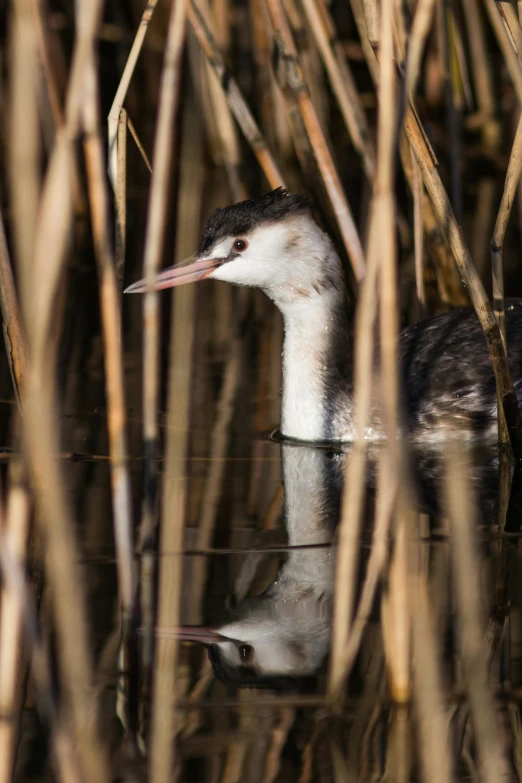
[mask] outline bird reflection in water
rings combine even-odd
[[[216,677],[239,687],[301,690],[313,685],[329,651],[330,643],[335,572],[335,532],[339,519],[346,458],[350,450],[334,451],[329,447],[314,448],[287,442],[281,445],[283,477],[285,493],[284,519],[289,545],[288,555],[274,582],[259,596],[242,600],[214,627],[184,627],[168,634],[183,640],[205,645]],[[419,505],[417,510],[437,516],[445,513],[440,500],[445,467],[444,452],[440,447],[422,448],[417,443],[411,455]],[[477,524],[488,526],[496,523],[498,507],[498,456],[496,448],[481,446],[475,450],[472,470],[469,476],[470,486],[475,492],[482,517]],[[368,497],[371,504],[380,446],[369,451]],[[511,500],[512,518],[518,522],[520,505],[516,492],[522,483],[517,475]]]

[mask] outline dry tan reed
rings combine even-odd
[[[343,655],[341,667],[343,680],[348,676],[359,649],[363,633],[369,618],[375,598],[376,591],[382,578],[388,555],[388,537],[397,498],[397,485],[398,477],[394,472],[389,453],[385,452],[380,456],[379,466],[377,504],[371,551],[367,566],[365,579],[358,605],[350,630],[348,640]]]
[[[473,535],[474,516],[466,480],[467,455],[462,451],[456,454],[449,454],[446,478],[446,489],[451,518],[452,554],[459,612],[458,631],[474,729],[480,763],[480,776],[489,783],[493,783],[508,775],[508,766],[487,677],[487,663],[482,644],[482,633],[480,627],[481,611],[479,597],[478,555]]]
[[[463,8],[465,20],[468,31],[468,37],[472,62],[472,77],[474,82],[476,98],[481,116],[483,131],[483,137],[486,144],[493,149],[497,148],[500,138],[500,127],[495,115],[495,102],[492,73],[487,51],[487,47],[481,14],[476,0],[463,0]]]
[[[223,79],[218,76],[210,62],[204,64],[201,79],[207,81],[208,93],[208,101],[204,101],[203,105],[208,107],[207,125],[211,122],[215,127],[217,145],[219,149],[218,160],[224,167],[227,174],[231,196],[234,201],[240,201],[247,198],[247,191],[240,172],[241,154],[238,135],[230,107],[227,103],[226,91],[222,88]],[[201,14],[208,32],[211,15],[216,18],[217,24],[213,26],[218,32],[217,44],[223,49],[227,36],[226,30],[228,15],[221,13],[218,17],[217,10],[210,13],[207,3],[202,2],[198,10]]]
[[[441,647],[434,624],[434,618],[425,582],[419,572],[419,562],[410,571],[408,579],[412,608],[413,693],[419,725],[420,741],[420,757],[423,768],[423,779],[429,783],[443,783],[454,779],[451,759],[447,716],[443,696],[443,685],[441,673]],[[418,532],[410,527],[409,533],[415,541]]]
[[[147,0],[136,35],[117,89],[108,117],[108,135],[109,175],[114,188],[116,189],[117,182],[118,150],[118,127],[120,116],[134,71],[136,66],[151,19],[159,0]]]
[[[146,152],[141,142],[134,126],[131,120],[127,114],[127,125],[130,132],[134,140],[142,158],[149,172],[152,173],[152,167]]]
[[[103,327],[108,416],[115,546],[117,556],[119,591],[122,614],[122,641],[128,674],[127,685],[134,683],[136,674],[132,667],[136,613],[136,579],[134,557],[134,542],[130,495],[130,482],[127,458],[128,458],[121,335],[121,315],[116,264],[112,251],[109,227],[109,197],[106,179],[99,112],[99,98],[94,59],[86,75],[84,91],[83,124],[86,137],[84,144],[95,253],[99,277],[100,305]],[[127,689],[127,725],[131,744],[135,745],[136,716],[132,712],[132,707],[136,708],[136,701]],[[121,175],[118,171],[118,183]]]
[[[394,156],[396,137],[396,103],[394,94],[395,80],[392,58],[392,6],[384,4],[382,17],[381,65],[379,83],[380,107],[378,131],[377,169],[369,236],[369,264],[376,268],[375,284],[379,294],[370,288],[373,276],[369,272],[361,293],[361,320],[357,323],[360,342],[356,345],[355,404],[358,440],[348,461],[345,487],[351,487],[344,500],[337,560],[337,584],[332,661],[330,672],[330,696],[334,701],[340,698],[340,688],[357,648],[347,644],[352,612],[353,596],[340,586],[348,572],[353,591],[357,573],[358,527],[356,520],[360,520],[365,463],[364,436],[371,403],[373,349],[371,345],[373,321],[376,315],[375,298],[379,297],[382,355],[381,382],[382,386],[381,397],[387,427],[392,466],[397,462],[396,440],[398,419],[397,344],[396,257],[394,223]],[[381,519],[393,514],[395,495],[392,481],[390,494],[386,494],[386,510]],[[377,573],[368,569],[368,591],[374,589]],[[367,613],[369,605],[365,602],[362,617]],[[376,528],[376,535],[382,536],[381,525]],[[375,567],[383,564],[380,556]],[[363,307],[367,309],[367,314],[363,315]],[[370,593],[364,597],[367,603]],[[361,344],[364,336],[366,345]]]
[[[12,104],[9,132],[10,146],[9,163],[9,175],[12,188],[14,219],[14,240],[20,273],[20,281],[23,289],[29,285],[34,250],[35,228],[37,221],[40,181],[39,169],[40,161],[40,139],[38,131],[37,66],[36,30],[29,0],[21,0],[13,5],[12,66],[10,84],[10,99]],[[19,100],[19,96],[25,96],[25,100]]]
[[[126,110],[122,107],[118,121],[117,144],[117,170],[114,201],[115,209],[115,264],[118,283],[121,287],[123,283],[125,264],[127,220],[126,198],[127,194],[127,136],[128,116]]]
[[[514,12],[508,17],[511,22],[512,30],[512,35],[510,36],[504,24],[502,16],[499,10],[499,7],[508,5],[505,3],[498,3],[494,0],[485,0],[485,6],[489,16],[492,28],[496,36],[503,55],[505,64],[507,68],[515,89],[519,103],[522,107],[522,69],[517,55],[518,43],[520,39],[520,24]]]
[[[15,756],[16,738],[19,716],[22,706],[20,702],[23,697],[23,677],[27,664],[22,635],[23,629],[23,605],[5,583],[1,591],[0,607],[0,669],[2,673],[0,680],[0,713],[7,718],[0,722],[0,783],[8,783],[12,779]],[[29,532],[30,502],[22,466],[16,462],[11,465],[10,476],[10,486],[7,507],[2,526],[3,544],[22,571],[25,567]]]
[[[15,290],[12,269],[2,216],[0,211],[0,302],[4,331],[4,337],[9,366],[17,399],[20,407],[27,373],[27,347],[22,325],[22,321],[18,298]]]
[[[84,598],[77,567],[78,560],[70,512],[64,496],[61,475],[54,456],[58,451],[53,370],[55,357],[49,355],[47,340],[53,310],[55,290],[60,278],[69,237],[71,214],[71,140],[77,135],[80,125],[81,99],[94,39],[101,12],[101,3],[94,2],[78,16],[78,30],[67,96],[64,128],[57,135],[44,185],[35,240],[34,257],[30,246],[23,247],[25,272],[22,289],[27,332],[29,337],[31,371],[26,385],[25,432],[28,458],[37,486],[37,499],[44,527],[47,549],[48,580],[52,588],[55,620],[60,644],[60,662],[68,708],[71,713],[74,740],[78,747],[82,771],[86,780],[104,781],[109,779],[107,758],[100,738],[97,721],[97,709],[92,696],[92,664],[89,647]],[[25,95],[19,94],[17,100],[22,106],[27,105],[28,115],[32,116],[36,94],[29,89]],[[30,199],[26,208],[20,205],[19,219],[32,219]],[[32,190],[38,184],[38,175],[29,168],[25,170],[33,177]],[[14,70],[13,81],[16,90],[21,86]]]
[[[522,171],[522,118],[518,124],[510,156],[504,187],[491,242],[491,256],[493,283],[493,305],[504,342],[506,341],[505,328],[503,267],[502,256],[503,245],[515,195],[519,184]]]
[[[376,290],[378,278],[379,264],[376,232],[370,235],[368,255],[368,267],[361,290],[356,316],[356,339],[354,363],[354,406],[357,428],[357,439],[347,459],[345,486],[350,487],[350,491],[344,492],[339,530],[339,538],[336,567],[336,584],[333,621],[332,646],[328,685],[329,697],[333,705],[341,706],[344,677],[343,659],[354,607],[357,581],[357,564],[359,560],[359,538],[362,521],[362,509],[364,498],[364,483],[366,472],[366,444],[364,435],[369,417],[372,398],[374,343],[373,335],[377,313],[377,301]]]
[[[362,247],[349,205],[344,194],[338,174],[303,77],[291,31],[280,0],[267,0],[266,4],[269,11],[277,45],[280,50],[280,56],[285,63],[285,75],[279,70],[282,89],[295,94],[295,99],[326,190],[351,264],[356,281],[360,282],[364,275],[365,265]]]
[[[217,415],[211,438],[210,453],[211,460],[205,482],[204,497],[201,507],[197,535],[197,549],[205,549],[210,545],[215,525],[219,499],[225,475],[225,465],[224,460],[227,450],[230,425],[234,409],[234,400],[237,393],[241,366],[241,340],[238,335],[232,339],[224,372],[223,385],[217,407]],[[207,568],[207,559],[200,558],[193,566],[194,587],[190,602],[190,617],[201,617],[203,592],[206,583],[205,576]]]
[[[154,546],[154,539],[157,517],[158,398],[159,390],[159,294],[150,289],[144,296],[143,391],[143,438],[145,462],[144,471],[144,494],[139,539],[142,556],[142,621],[146,630],[145,643],[142,651],[144,671],[149,676],[152,663],[153,587],[153,568],[150,560]],[[174,146],[175,116],[180,86],[180,69],[185,37],[186,3],[174,3],[170,12],[160,92],[153,159],[144,256],[144,277],[151,281],[159,271],[163,250],[172,157]],[[161,773],[158,767],[153,778]],[[169,774],[165,769],[162,774]]]
[[[61,783],[79,783],[84,779],[79,761],[73,733],[70,727],[59,712],[52,688],[49,660],[39,639],[35,608],[25,582],[23,564],[16,555],[16,546],[11,547],[12,542],[1,533],[0,561],[3,579],[8,593],[10,606],[8,612],[13,620],[12,609],[23,619],[31,649],[31,673],[38,691],[38,698],[43,712],[48,718],[53,731],[53,748],[56,755],[57,775]],[[6,781],[12,780],[13,754],[14,747],[10,746],[15,738],[9,736],[4,731],[3,742],[3,750],[1,774]],[[6,694],[8,701],[12,701],[12,694]],[[9,662],[5,658],[1,661],[9,667]],[[12,519],[11,523],[21,522],[20,519]],[[18,507],[18,512],[22,511],[22,507]]]
[[[451,205],[434,164],[433,159],[425,145],[424,136],[415,117],[411,111],[407,111],[405,118],[405,130],[419,165],[425,186],[431,199],[440,228],[445,231],[457,265],[468,290],[485,335],[497,383],[497,387],[506,419],[513,451],[517,458],[522,454],[522,423],[518,404],[504,349],[499,326],[495,318],[491,305],[475,268],[452,209]]]
[[[346,126],[355,147],[362,156],[364,168],[371,184],[375,173],[375,153],[369,130],[367,121],[353,77],[346,59],[336,46],[335,50],[331,43],[334,27],[326,8],[322,3],[315,0],[303,0],[303,8],[307,16],[309,26],[315,38]]]
[[[159,566],[158,625],[174,627],[180,623],[182,558],[173,553],[180,553],[183,548],[187,493],[186,463],[189,438],[190,398],[194,361],[194,328],[196,308],[194,287],[175,289],[173,297],[173,317],[171,327],[171,356],[168,385],[168,396],[166,459],[162,501],[162,515],[159,552],[164,555]],[[172,739],[175,733],[175,714],[172,703],[178,692],[175,676],[178,657],[178,642],[160,638],[157,642],[154,678],[154,712],[152,726],[152,750],[151,773],[154,780],[170,780],[173,761]],[[194,109],[188,106],[183,125],[180,187],[184,196],[178,204],[177,224],[185,229],[177,235],[176,254],[182,257],[189,255],[199,236],[202,192],[202,139]]]
[[[407,95],[414,99],[420,71],[421,59],[423,55],[427,39],[430,29],[435,5],[434,0],[419,0],[412,24],[408,46],[405,83],[406,87]]]
[[[424,243],[423,220],[423,201],[424,191],[419,168],[412,153],[414,213],[413,215],[414,221],[414,244],[415,264],[416,286],[418,315],[419,319],[422,319],[426,310],[426,298],[424,278]]]
[[[202,49],[210,64],[214,68],[222,86],[226,83],[225,95],[238,124],[256,156],[270,186],[274,188],[284,184],[283,178],[248,107],[234,79],[228,71],[195,0],[190,0],[188,12],[191,25]]]

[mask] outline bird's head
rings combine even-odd
[[[310,595],[273,601],[269,595],[243,601],[227,621],[215,628],[183,627],[168,634],[181,640],[199,643],[206,646],[216,677],[225,682],[241,687],[280,689],[299,689],[305,681],[313,677],[319,669],[328,651],[330,638],[331,618],[331,600],[310,594]]]
[[[262,197],[238,203],[217,211],[209,218],[199,247],[193,256],[178,265],[164,269],[152,282],[150,288],[157,290],[209,278],[236,284],[260,288],[280,306],[291,299],[307,297],[331,288],[342,289],[343,282],[341,265],[330,240],[313,219],[308,198],[279,188]],[[127,287],[126,293],[143,293],[150,287],[145,279]]]

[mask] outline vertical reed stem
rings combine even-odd
[[[186,0],[173,0],[170,13],[160,91],[159,107],[155,138],[144,256],[144,277],[151,282],[158,272],[162,259],[172,157],[172,152],[175,147],[175,122],[180,80],[180,72],[185,36]],[[143,651],[143,664],[147,681],[152,661],[153,593],[153,570],[152,557],[157,516],[157,471],[158,427],[157,416],[159,381],[159,294],[151,289],[144,294],[143,389],[144,423],[144,492],[140,533],[140,550],[142,554],[142,621],[145,628]]]
[[[133,528],[131,510],[124,388],[123,355],[121,340],[121,318],[119,290],[114,259],[112,254],[109,227],[109,198],[107,189],[99,112],[99,99],[94,56],[86,78],[83,122],[86,135],[84,143],[95,252],[99,278],[100,306],[102,318],[108,411],[108,424],[111,467],[112,501],[120,599],[122,614],[122,641],[126,666],[127,727],[131,744],[135,746],[136,716],[136,672],[133,666],[136,657],[134,653],[134,635],[136,584],[134,557]]]
[[[158,607],[158,626],[175,627],[180,624],[183,535],[185,527],[187,489],[186,462],[188,454],[192,380],[193,376],[196,303],[196,291],[194,286],[184,286],[173,290],[173,317],[171,325],[165,475],[163,489],[160,552]],[[159,637],[156,642],[154,678],[150,773],[152,783],[171,781],[174,757],[175,715],[175,702],[178,691],[177,678],[178,642]],[[178,204],[176,255],[186,257],[195,245],[199,235],[203,176],[202,153],[202,134],[193,107],[190,103],[184,111],[180,181],[181,198]]]

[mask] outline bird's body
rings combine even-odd
[[[488,441],[497,438],[497,403],[495,379],[485,339],[475,311],[469,306],[423,320],[401,331],[399,338],[399,375],[401,383],[404,431],[406,435],[416,441],[431,443],[452,438],[476,438]],[[346,370],[343,352],[351,355],[351,338],[346,327],[334,331],[338,336],[331,343],[331,354],[325,364],[322,380],[325,409],[315,434],[322,432],[325,440],[352,440],[356,433],[353,411],[353,390],[350,370]],[[506,327],[509,350],[509,362],[518,396],[522,398],[522,300],[506,300]],[[384,428],[379,412],[379,399],[376,393],[371,410],[371,419],[364,436],[377,441],[384,437]],[[305,430],[303,418],[298,431]],[[283,419],[282,429],[286,434],[286,423]]]
[[[153,288],[163,288],[207,278],[260,288],[274,301],[284,317],[283,378],[280,432],[287,437],[307,441],[352,441],[356,434],[353,405],[352,367],[353,363],[351,331],[342,263],[330,239],[313,220],[306,198],[279,189],[264,196],[219,210],[209,219],[199,248],[189,262],[163,271],[154,282]],[[400,333],[399,352],[404,433],[415,440],[434,441],[452,437],[495,438],[497,405],[494,376],[485,340],[473,308],[462,308],[418,323]],[[507,300],[506,319],[509,360],[517,392],[522,395],[522,300]],[[378,393],[374,388],[369,422],[364,436],[379,441],[384,435]],[[146,291],[146,282],[141,280],[127,291]]]

